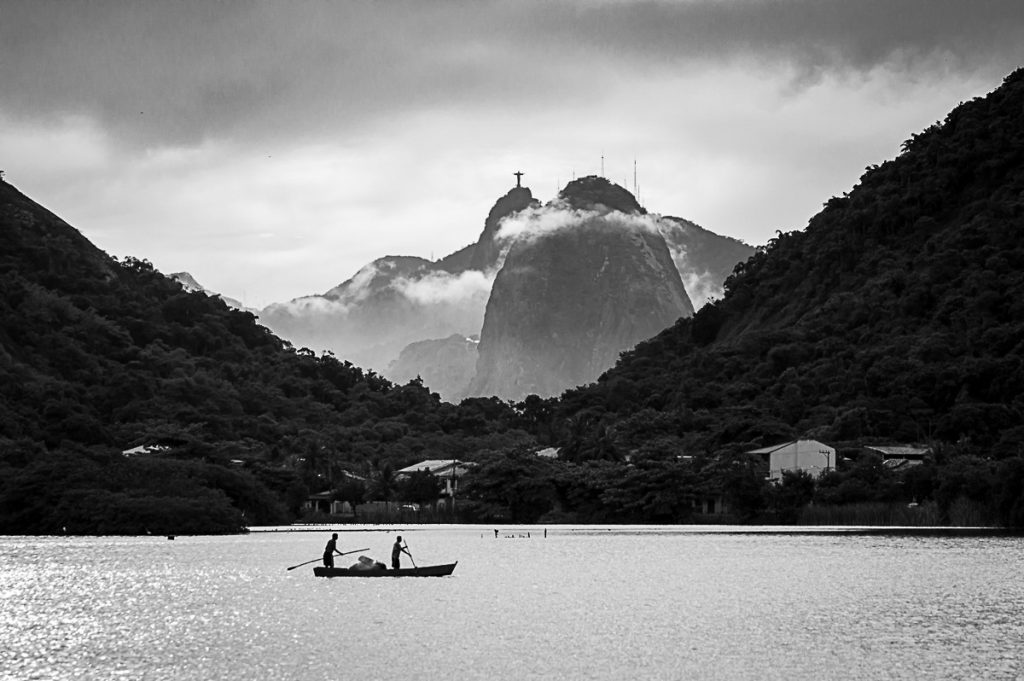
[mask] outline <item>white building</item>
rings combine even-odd
[[[781,444],[753,450],[747,453],[763,456],[768,459],[769,469],[768,480],[780,481],[784,471],[804,471],[815,477],[819,477],[824,473],[830,470],[834,470],[836,465],[836,449],[815,440],[797,440]]]
[[[459,480],[471,466],[476,465],[471,462],[462,462],[455,459],[446,459],[444,460],[427,460],[401,469],[395,472],[395,478],[406,477],[420,471],[427,471],[444,483],[444,495],[451,497],[458,489]]]

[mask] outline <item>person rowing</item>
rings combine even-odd
[[[324,567],[330,568],[334,568],[334,555],[344,555],[337,548],[338,533],[333,533],[331,539],[327,542],[323,556],[323,561]]]
[[[407,548],[408,547],[403,546],[402,537],[398,536],[392,550],[392,568],[396,570],[400,569],[400,556],[403,552],[412,557]]]

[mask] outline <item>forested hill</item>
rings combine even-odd
[[[577,425],[563,444],[574,458],[621,456],[627,452],[709,452],[773,444],[802,434],[835,443],[846,441],[929,442],[941,453],[1004,457],[1024,454],[1024,70],[1018,69],[992,94],[960,105],[943,120],[910,138],[896,159],[870,167],[850,193],[830,199],[804,230],[782,233],[733,272],[723,298],[628,353],[593,386],[567,393],[555,411]]]
[[[479,399],[458,407],[443,403],[418,382],[400,387],[344,361],[292,348],[257,323],[251,314],[228,308],[220,299],[189,292],[142,260],[115,261],[91,244],[80,233],[6,183],[0,181],[0,533],[49,532],[235,532],[244,524],[285,521],[309,491],[320,491],[342,468],[363,472],[375,469],[386,482],[389,470],[425,459],[450,457],[516,442],[526,435],[507,432],[508,405]],[[160,447],[159,454],[131,458],[121,453],[137,446]]]

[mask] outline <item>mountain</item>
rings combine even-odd
[[[196,281],[194,277],[188,272],[178,272],[167,275],[172,279],[178,282],[187,292],[201,292],[212,297],[216,297],[220,299],[227,305],[232,308],[244,311],[256,312],[246,307],[239,301],[208,290]]]
[[[570,182],[553,203],[522,215],[517,223],[505,225],[502,234],[507,234],[512,243],[492,288],[481,334],[477,371],[468,393],[519,400],[533,393],[545,398],[560,393],[568,387],[591,382],[614,363],[620,353],[694,311],[666,243],[656,224],[628,191],[602,178],[591,176]]]
[[[532,205],[534,201],[529,189],[517,186],[497,200],[486,218],[483,230],[476,242],[436,262],[409,256],[389,256],[378,259],[361,269],[351,278],[321,295],[309,296],[269,306],[260,312],[261,322],[298,347],[328,350],[357,364],[384,373],[407,344],[423,340],[445,338],[452,334],[471,335],[479,333],[500,250],[494,236],[503,217]]]
[[[467,387],[474,376],[477,362],[479,338],[454,334],[446,338],[426,340],[408,344],[390,365],[387,372],[389,378],[400,383],[406,383],[418,377],[444,400],[454,402],[464,396]]]
[[[435,262],[408,256],[387,256],[367,265],[347,281],[322,294],[274,304],[259,312],[260,321],[296,346],[329,351],[400,382],[417,375],[445,381],[436,385],[427,380],[427,384],[447,399],[466,394],[468,384],[452,385],[471,358],[464,352],[450,353],[448,338],[480,335],[493,280],[512,241],[501,234],[501,222],[521,212],[541,207],[528,188],[517,186],[498,198],[490,210],[477,241]],[[657,218],[657,225],[696,306],[721,293],[721,285],[735,264],[751,255],[753,248],[737,240],[717,235],[681,218]],[[399,355],[411,344],[418,344],[400,359]],[[433,356],[431,348],[441,353]]]
[[[1017,457],[1024,451],[1024,175],[1024,70],[1017,70],[992,94],[960,105],[941,122],[910,138],[897,158],[869,168],[849,193],[829,199],[804,230],[782,233],[744,263],[725,281],[725,296],[630,351],[594,385],[567,393],[552,417],[580,424],[574,433],[563,433],[561,444],[580,458],[641,451],[664,455],[747,450],[804,435],[828,442],[932,442],[939,456]]]
[[[498,199],[488,214],[482,231],[474,247],[466,269],[482,271],[491,271],[497,266],[502,248],[498,236],[501,221],[509,216],[538,205],[529,188],[517,186]],[[452,255],[440,261],[441,266],[450,271],[461,271],[455,268],[457,261]]]
[[[518,431],[507,435],[514,413],[504,404],[486,404],[488,419],[482,422],[479,405],[452,406],[415,382],[401,387],[346,362],[290,347],[246,312],[232,309],[218,298],[187,290],[144,260],[110,258],[60,218],[0,180],[0,534],[42,533],[109,534],[238,532],[244,525],[288,522],[309,492],[327,490],[346,468],[385,481],[367,493],[367,498],[387,498],[390,471],[426,458],[463,457],[479,450],[518,443],[526,436]]]
[[[426,259],[405,256],[387,256],[376,260],[361,269],[351,278],[321,295],[305,297],[269,306],[260,312],[260,321],[297,346],[330,351],[357,364],[383,372],[406,345],[419,340],[445,336],[455,333],[472,333],[481,326],[490,284],[488,275],[470,269],[452,275]]]

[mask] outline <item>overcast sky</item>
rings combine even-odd
[[[942,118],[957,103],[989,92],[1024,61],[1024,11],[1019,0],[677,0],[673,1],[383,0],[360,2],[192,2],[0,0],[0,165],[11,183],[62,217],[111,255],[145,257],[166,273],[187,269],[205,286],[256,307],[327,290],[376,257],[400,254],[439,258],[476,240],[492,202],[515,184],[514,170],[544,202],[573,177],[601,173],[632,189],[635,158],[641,202],[652,212],[688,218],[713,231],[760,245],[780,230],[802,229],[827,198],[851,189],[866,166],[895,156],[909,135]]]

